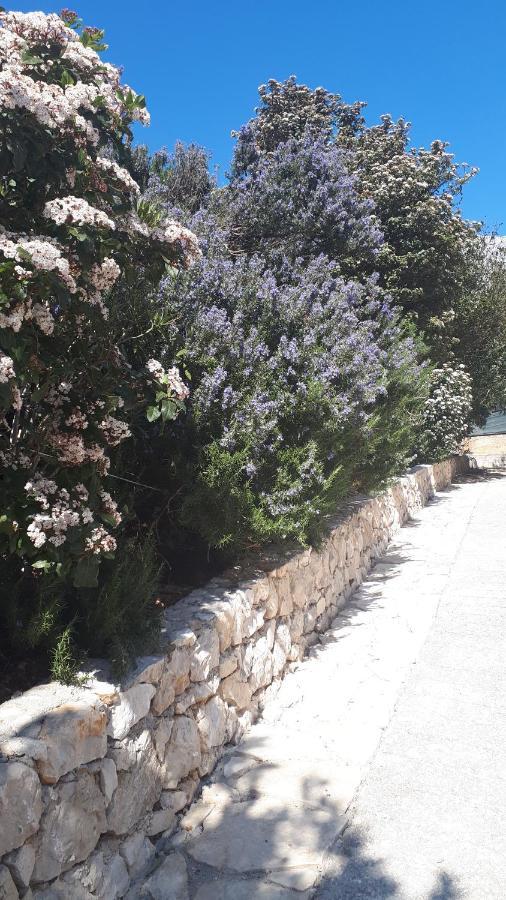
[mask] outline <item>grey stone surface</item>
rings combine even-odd
[[[155,685],[148,683],[137,683],[127,690],[118,694],[117,701],[111,708],[110,720],[107,733],[116,739],[123,739],[135,724],[149,712],[151,701],[156,692]]]
[[[34,843],[36,857],[33,878],[36,882],[49,881],[88,857],[95,847],[101,834],[106,831],[105,801],[95,778],[84,768],[79,770],[73,779],[59,784],[53,788],[46,788],[46,799],[45,808]]]
[[[8,868],[0,864],[0,900],[18,900],[19,894]]]
[[[151,900],[189,900],[187,870],[184,858],[180,853],[175,852],[170,854],[146,882],[139,893],[139,898],[145,898]]]
[[[0,763],[0,856],[21,846],[25,840],[37,831],[42,811],[42,803],[40,782],[36,772],[19,761]]]
[[[304,900],[309,897],[308,892],[299,892],[269,883],[264,879],[256,879],[240,880],[236,878],[221,878],[200,887],[195,896],[195,900]]]
[[[50,784],[56,783],[62,775],[87,762],[104,756],[107,749],[107,717],[105,709],[102,705],[80,700],[67,703],[48,712],[44,719],[37,739],[45,744],[47,752],[45,758],[38,763],[38,770],[43,783]]]
[[[329,854],[318,900],[353,900],[360,897],[402,900],[503,900],[506,895],[506,560],[504,549],[506,526],[506,477],[487,476],[455,486],[433,506],[421,513],[414,528],[404,530],[387,555],[382,584],[376,602],[389,601],[392,611],[400,604],[408,608],[410,596],[418,603],[409,615],[414,628],[427,606],[435,604],[435,615],[415,664],[410,669],[373,760],[350,811],[350,827]],[[375,667],[378,674],[395,664],[387,658],[387,644],[379,643]]]
[[[277,802],[275,798],[262,797],[254,801],[236,803],[226,808],[215,808],[205,820],[202,834],[189,841],[186,846],[189,853],[196,861],[218,868],[245,873],[294,866],[321,864],[324,851],[330,845],[345,823],[330,810],[322,808],[313,808],[309,811],[306,805],[288,802]]]
[[[118,772],[118,783],[107,811],[108,830],[118,835],[127,834],[142,817],[153,808],[160,795],[162,788],[162,773],[150,732],[145,730],[137,738],[129,742],[128,750],[133,764],[128,770]]]

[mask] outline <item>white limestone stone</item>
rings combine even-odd
[[[200,738],[202,752],[208,751],[215,747],[224,745],[227,727],[227,716],[228,710],[227,706],[220,697],[213,697],[211,700],[198,710],[196,717],[197,726]]]
[[[149,898],[149,900],[189,900],[187,869],[184,857],[179,853],[175,852],[168,855],[162,863],[144,884],[139,893],[139,898]]]
[[[107,750],[107,717],[105,709],[101,704],[93,705],[84,701],[78,701],[62,705],[47,712],[37,739],[45,744],[47,753],[45,759],[39,760],[37,768],[42,782],[48,784],[55,784],[64,774],[85,763],[104,756]]]
[[[45,790],[45,808],[34,843],[36,858],[33,874],[34,881],[46,881],[51,880],[78,863],[86,859],[95,847],[101,834],[106,831],[105,800],[94,776],[84,768],[79,769],[74,779]]]
[[[190,667],[190,677],[191,681],[196,682],[204,681],[209,678],[210,673],[219,665],[220,645],[219,637],[217,632],[211,628],[207,628],[199,633],[196,645],[193,650]]]
[[[149,713],[151,700],[156,690],[152,684],[139,683],[124,692],[119,693],[117,703],[111,707],[111,716],[107,732],[112,737],[118,739],[124,738],[133,726]]]
[[[157,757],[152,736],[148,730],[144,730],[138,737],[130,741],[130,751],[135,760],[133,767],[127,771],[118,771],[118,784],[107,811],[108,830],[118,835],[126,834],[131,831],[144,815],[151,810],[158,799],[162,789],[162,768]]]
[[[148,839],[142,830],[131,835],[124,841],[120,844],[119,851],[125,862],[130,876],[134,878],[142,871],[146,868],[153,858],[155,853],[155,849],[152,843]]]
[[[200,738],[196,723],[191,718],[184,716],[175,716],[170,740],[167,745],[162,774],[164,788],[174,789],[178,787],[179,781],[199,766],[201,761]]]
[[[10,873],[8,868],[3,865],[0,865],[0,896],[1,900],[18,900],[19,896],[18,891]]]
[[[20,847],[5,856],[3,861],[8,867],[12,877],[17,887],[21,889],[25,889],[29,886],[35,862],[35,850],[31,841],[28,841]]]
[[[37,831],[43,809],[40,782],[36,772],[21,762],[13,761],[0,764],[0,856],[19,847],[32,835]]]

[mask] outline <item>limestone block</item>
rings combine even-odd
[[[153,735],[154,744],[157,756],[161,763],[164,757],[166,745],[171,736],[173,724],[173,718],[168,716],[163,716],[157,723]]]
[[[314,631],[317,617],[316,610],[316,603],[307,609],[304,616],[304,635],[308,634]]]
[[[74,779],[45,790],[45,807],[34,843],[36,859],[32,878],[37,882],[50,880],[88,857],[95,847],[101,834],[107,829],[105,810],[105,800],[95,778],[86,768],[78,770]]]
[[[282,617],[290,614],[293,610],[293,601],[291,591],[290,582],[288,577],[276,579],[275,585],[278,597],[278,610],[277,615]]]
[[[276,641],[282,648],[287,655],[291,646],[291,638],[289,625],[285,622],[283,622],[278,624],[276,631]]]
[[[65,874],[62,878],[63,884],[68,885],[69,896],[79,896],[79,890],[85,888],[91,895],[99,900],[115,900],[124,896],[129,887],[130,879],[126,865],[122,857],[117,852],[105,860],[103,852],[96,852],[82,865],[75,868]]]
[[[8,868],[3,865],[0,865],[0,900],[18,900],[19,896],[18,891],[10,873]]]
[[[231,646],[234,627],[234,606],[230,599],[231,595],[226,591],[224,599],[218,600],[213,600],[210,605],[213,615],[213,625],[218,635],[220,648],[222,653]]]
[[[129,875],[134,879],[140,872],[144,870],[151,861],[155,853],[155,849],[152,843],[149,841],[144,832],[140,831],[129,836],[120,846],[119,851],[126,864]]]
[[[187,805],[187,793],[182,790],[164,790],[160,797],[160,803],[163,808],[170,809],[177,813]]]
[[[222,681],[220,685],[219,692],[222,698],[228,703],[236,707],[240,710],[246,710],[250,704],[252,692],[251,688],[247,682],[244,682],[238,672],[234,672]]]
[[[237,669],[238,665],[238,660],[236,652],[234,650],[230,650],[221,655],[220,661],[219,676],[221,680],[225,678]]]
[[[100,768],[100,787],[104,795],[107,805],[110,801],[118,784],[118,777],[115,763],[112,758],[106,757],[101,761]]]
[[[107,717],[105,708],[100,704],[91,705],[81,700],[74,703],[68,703],[47,712],[37,739],[45,744],[47,752],[46,758],[39,761],[37,766],[42,782],[48,784],[55,784],[63,775],[85,763],[104,756],[107,750]]]
[[[146,834],[149,836],[155,836],[172,828],[176,822],[176,815],[175,811],[169,808],[162,808],[151,813],[146,824]]]
[[[196,723],[191,718],[184,716],[175,716],[170,740],[167,745],[162,774],[164,788],[175,789],[178,785],[179,781],[199,766],[201,759],[200,738]]]
[[[175,698],[175,691],[174,687],[175,681],[173,674],[169,672],[165,672],[162,676],[153,699],[151,707],[152,711],[155,715],[162,715],[168,707],[172,704]],[[189,680],[188,673],[185,677]]]
[[[304,623],[304,613],[300,610],[295,610],[291,618],[289,626],[290,636],[292,641],[296,643],[299,639],[303,633]]]
[[[244,653],[243,662],[243,670],[249,682],[253,693],[260,688],[269,684],[273,676],[273,664],[271,651],[269,647],[268,637],[264,636],[255,641],[248,644]]]
[[[201,825],[209,815],[213,809],[213,805],[211,805],[202,800],[200,800],[193,804],[187,813],[182,818],[180,822],[180,827],[187,831],[191,831]]]
[[[196,645],[193,650],[190,668],[190,678],[192,682],[199,682],[207,680],[210,674],[219,664],[220,644],[218,632],[208,627],[199,633]]]
[[[215,697],[198,710],[196,718],[198,731],[200,736],[200,742],[202,751],[208,751],[225,743],[228,709],[226,703],[219,697]]]
[[[139,899],[154,900],[189,900],[187,869],[184,858],[179,852],[169,854],[141,888],[139,894]]]
[[[278,615],[279,603],[278,594],[276,588],[276,583],[274,579],[270,579],[268,583],[269,585],[269,590],[267,596],[263,602],[262,607],[264,611],[264,616],[265,620],[273,619]]]
[[[35,862],[35,850],[31,841],[27,841],[25,844],[5,856],[3,861],[8,867],[12,877],[17,887],[21,889],[26,889],[29,885],[32,875]],[[0,889],[0,897],[2,896]]]
[[[176,647],[171,654],[166,670],[161,680],[152,703],[152,709],[155,714],[159,715],[163,713],[173,701],[174,697],[182,693],[189,684],[190,662],[192,654],[192,647]]]
[[[157,685],[161,678],[166,664],[166,656],[162,655],[150,655],[138,658],[135,666],[128,676],[124,683],[124,687],[129,687],[136,683],[149,683]]]
[[[211,750],[202,752],[201,761],[197,771],[201,778],[211,772],[214,768],[221,752],[221,748],[212,748]]]
[[[272,657],[272,669],[274,678],[278,677],[283,670],[286,663],[287,656],[286,652],[281,644],[277,641],[276,641],[273,648]]]
[[[111,717],[108,728],[108,734],[114,738],[119,739],[124,738],[135,724],[148,714],[151,701],[156,689],[152,684],[139,683],[124,692],[119,693],[117,703],[111,707]]]
[[[37,831],[42,812],[41,786],[38,776],[32,769],[20,762],[14,761],[0,764],[0,856],[19,847],[32,835]]]
[[[243,590],[238,590],[229,593],[229,600],[233,613],[233,622],[231,638],[231,642],[234,647],[246,640],[260,628],[261,628],[264,620],[264,610],[260,608],[254,608]]]
[[[0,742],[0,755],[7,759],[11,758],[24,756],[36,761],[46,761],[48,753],[46,744],[38,739],[23,737],[12,737]]]
[[[209,677],[207,681],[198,682],[192,685],[180,696],[175,705],[175,713],[181,715],[187,712],[190,707],[204,702],[212,697],[217,692],[220,682],[219,675]]]
[[[118,784],[108,809],[107,819],[108,823],[108,830],[118,835],[125,834],[133,829],[136,824],[147,812],[151,810],[158,799],[162,788],[162,780],[161,767],[157,757],[152,737],[149,731],[145,730],[135,739],[130,742],[135,760],[133,767],[127,771],[118,773]]]

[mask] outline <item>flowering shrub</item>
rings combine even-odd
[[[284,538],[306,541],[316,535],[323,516],[354,489],[378,483],[405,461],[411,442],[420,372],[412,338],[401,328],[388,300],[372,275],[360,281],[341,275],[342,262],[358,244],[375,246],[376,232],[347,175],[337,163],[332,196],[335,207],[342,201],[341,233],[332,244],[337,258],[332,259],[310,248],[318,246],[305,217],[294,213],[287,237],[280,226],[279,249],[270,226],[256,218],[257,237],[251,239],[261,252],[236,254],[235,242],[230,253],[230,232],[236,240],[238,230],[219,228],[212,209],[195,215],[192,226],[200,238],[204,258],[188,272],[165,277],[155,304],[165,323],[158,353],[171,359],[178,353],[191,376],[192,391],[175,459],[169,493],[178,499],[171,504],[171,519],[202,536],[209,545],[236,550],[249,544]],[[252,183],[246,179],[240,189],[245,229],[248,215],[267,207],[281,158],[274,153],[271,162],[274,175]],[[236,221],[237,194],[219,199],[219,213]],[[308,157],[313,160],[313,144],[301,143],[299,162],[295,145],[288,148],[302,170]],[[329,167],[321,164],[321,182],[326,188]],[[305,259],[295,254],[306,243]],[[297,190],[297,180],[285,190]],[[388,443],[389,428],[396,437]]]
[[[453,368],[447,363],[440,368],[434,369],[431,374],[430,393],[425,403],[421,425],[421,439],[419,443],[419,456],[425,462],[444,458],[450,454],[458,453],[461,449],[464,438],[468,435],[472,405],[472,381],[463,364]]]
[[[388,115],[382,116],[379,125],[368,126],[362,114],[365,102],[346,104],[340,97],[321,88],[312,89],[296,83],[294,76],[281,83],[273,80],[259,88],[260,104],[254,117],[238,132],[232,171],[235,180],[254,177],[264,160],[290,141],[315,140],[328,147],[337,147],[360,196],[369,202],[382,236],[372,267],[380,273],[380,282],[396,303],[415,318],[432,342],[448,344],[449,336],[446,326],[455,314],[459,300],[472,288],[475,274],[467,262],[476,245],[477,224],[463,220],[456,204],[464,185],[477,170],[456,163],[445,142],[435,140],[429,149],[409,148],[409,124],[401,119],[395,123]],[[287,191],[292,199],[295,188],[287,182]]]
[[[253,171],[232,182],[227,207],[230,224],[230,244],[241,251],[262,253],[276,268],[298,258],[311,259],[322,253],[331,258],[344,274],[357,274],[361,277],[374,270],[374,262],[383,240],[376,218],[372,201],[359,196],[357,178],[349,173],[347,154],[321,137],[314,137],[306,131],[300,139],[290,138],[267,155],[260,157]]]
[[[121,521],[121,512],[104,484],[114,450],[130,436],[134,416],[147,409],[149,418],[174,419],[188,391],[173,367],[167,372],[152,360],[133,369],[124,356],[108,324],[110,292],[120,275],[139,265],[156,280],[169,262],[186,267],[199,256],[195,235],[174,221],[159,218],[154,228],[143,221],[138,209],[139,188],[127,169],[132,121],[149,122],[144,98],[121,83],[119,69],[100,60],[103,32],[82,27],[75,14],[64,10],[62,16],[0,12],[0,400],[0,462],[2,473],[1,551],[16,577],[26,577],[27,567],[60,577],[71,575],[76,586],[94,584],[100,560],[113,554],[117,543],[112,531]]]

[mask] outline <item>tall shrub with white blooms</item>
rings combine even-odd
[[[157,220],[155,228],[142,221],[142,207],[137,207],[138,186],[128,171],[132,122],[150,122],[143,97],[121,82],[119,69],[101,60],[103,31],[83,27],[74,12],[65,10],[60,14],[0,12],[0,459],[2,486],[0,534],[3,565],[22,573],[29,567],[72,577],[75,585],[93,585],[101,557],[112,555],[117,544],[112,532],[122,519],[107,483],[111,451],[129,437],[132,416],[144,407],[150,418],[175,418],[188,392],[176,369],[166,372],[156,360],[147,360],[136,370],[128,365],[108,326],[108,295],[121,273],[140,265],[159,278],[168,263],[186,268],[200,254],[194,235],[174,221]]]
[[[447,363],[440,368],[434,369],[431,376],[430,395],[426,401],[422,416],[419,455],[423,461],[442,459],[461,450],[463,441],[468,433],[473,403],[472,392],[472,381],[463,364],[453,367]]]

